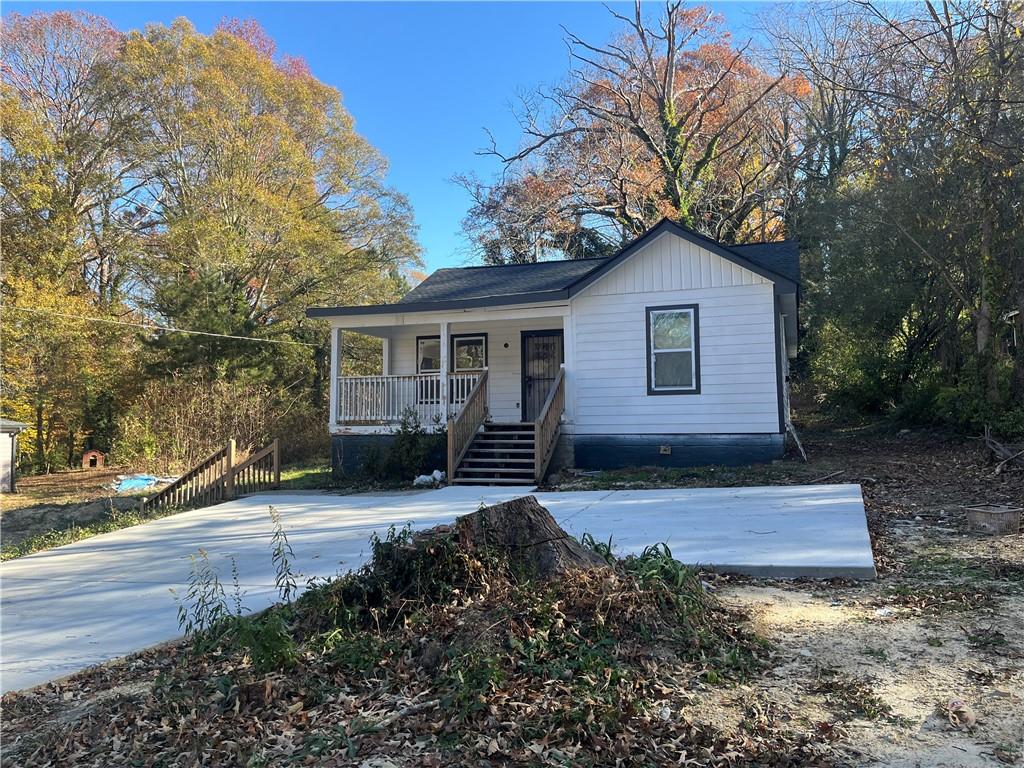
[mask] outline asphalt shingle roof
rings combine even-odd
[[[580,259],[525,264],[438,269],[401,299],[399,303],[439,302],[459,299],[472,299],[565,290],[578,279],[600,266],[607,259]]]
[[[729,246],[729,249],[760,266],[785,277],[799,284],[800,273],[798,243],[794,240],[786,240],[780,242],[758,243],[754,244]]]
[[[541,262],[528,264],[440,269],[433,273],[397,303],[366,306],[309,308],[306,315],[312,317],[377,314],[396,312],[437,311],[568,299],[639,250],[652,238],[667,231],[674,233],[773,280],[788,290],[796,290],[799,279],[799,256],[796,241],[726,246],[664,218],[646,233],[626,246],[615,255],[607,258]]]

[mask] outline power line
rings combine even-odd
[[[36,309],[20,307],[7,307],[7,309],[35,314],[42,314],[89,321],[141,328],[154,331],[163,331],[229,339],[242,340],[264,343],[288,344],[313,347],[316,345],[292,340],[259,338],[190,330],[152,324],[145,324],[99,317],[89,317],[50,310]]]

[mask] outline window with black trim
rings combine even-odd
[[[456,335],[452,337],[452,372],[482,371],[487,365],[487,334],[481,334],[467,335]]]
[[[647,369],[648,395],[670,394],[697,394],[700,390],[699,367],[699,335],[698,306],[694,304],[646,307],[648,364]]]

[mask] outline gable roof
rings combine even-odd
[[[568,260],[523,264],[439,269],[433,273],[397,303],[366,306],[334,307],[314,307],[307,310],[307,317],[320,317],[450,310],[563,300],[574,296],[640,250],[649,242],[665,232],[671,232],[773,282],[778,293],[796,293],[799,274],[798,251],[795,241],[756,244],[745,246],[726,246],[667,219],[663,220],[609,258]]]
[[[508,265],[438,269],[400,300],[399,304],[435,301],[446,301],[461,298],[482,298],[499,295],[510,296],[551,291],[563,291],[607,259],[593,259],[567,260]]]
[[[569,296],[576,294],[640,250],[653,239],[666,232],[670,232],[754,273],[766,278],[774,283],[778,293],[795,293],[797,289],[797,281],[758,263],[748,255],[739,254],[734,247],[727,246],[664,217],[659,223],[587,274],[570,288]]]

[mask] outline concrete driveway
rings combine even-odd
[[[7,691],[30,687],[179,636],[173,591],[184,592],[190,573],[190,557],[203,547],[230,593],[231,561],[235,560],[247,610],[259,610],[275,602],[269,506],[277,507],[297,558],[293,566],[301,585],[310,577],[330,577],[360,566],[368,555],[370,533],[385,534],[389,526],[423,528],[447,522],[480,506],[522,495],[523,489],[451,487],[423,492],[343,496],[313,493],[268,493],[181,514],[11,561],[0,566],[0,690]],[[874,568],[860,489],[856,484],[803,486],[545,493],[536,495],[565,529],[577,537],[588,531],[601,541],[611,536],[618,554],[638,552],[652,543],[667,542],[677,560],[757,575],[874,577]]]

